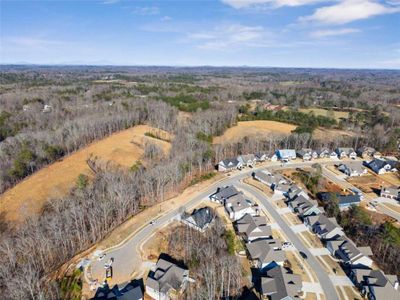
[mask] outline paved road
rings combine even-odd
[[[114,258],[113,269],[113,283],[122,283],[127,281],[135,271],[139,271],[142,263],[138,247],[149,237],[155,232],[172,220],[185,208],[193,207],[200,203],[202,200],[207,199],[210,194],[214,193],[217,187],[235,184],[240,180],[249,176],[253,172],[257,170],[264,169],[272,170],[310,166],[317,161],[310,162],[290,162],[284,165],[279,162],[275,162],[259,167],[251,169],[247,169],[229,176],[225,179],[214,184],[189,201],[183,206],[168,212],[157,220],[155,224],[151,225],[149,224],[140,229],[137,233],[130,238],[121,246],[106,252],[107,256],[101,261],[94,259],[89,266],[90,273],[87,277],[94,279],[98,279],[100,283],[105,277],[104,264],[112,257]],[[338,161],[319,161],[323,166],[336,164]],[[289,230],[296,239],[301,245],[301,249],[307,249],[300,242],[289,227]],[[271,205],[267,209],[273,211],[274,215],[279,215]],[[288,224],[284,223],[287,228]],[[279,217],[278,219],[283,220]],[[309,253],[308,251],[304,253]]]
[[[314,257],[308,249],[282,218],[266,195],[254,188],[250,186],[240,183],[236,184],[236,186],[241,189],[255,197],[259,200],[259,201],[270,214],[274,218],[275,222],[279,225],[281,229],[296,248],[298,250],[303,252],[308,256],[307,261],[308,263],[315,273],[326,297],[326,299],[331,300],[335,300],[339,299],[336,292],[335,288],[331,280],[326,272],[323,268]]]
[[[234,184],[239,180],[250,176],[254,169],[236,174],[214,184],[189,201],[183,206],[166,213],[166,214],[156,220],[156,224],[150,225],[150,219],[149,224],[141,229],[120,247],[106,252],[106,257],[101,261],[94,259],[90,265],[90,273],[88,277],[92,279],[96,279],[100,282],[105,278],[105,271],[104,264],[112,257],[114,258],[113,269],[113,283],[122,283],[127,281],[135,271],[139,271],[142,261],[139,252],[139,246],[149,237],[155,232],[171,221],[181,212],[187,208],[193,207],[195,206],[205,199],[208,199],[209,195],[215,192],[218,187]]]

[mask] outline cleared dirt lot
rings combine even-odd
[[[230,128],[221,136],[214,138],[213,143],[218,144],[237,142],[247,136],[272,135],[289,135],[292,130],[296,129],[296,125],[289,124],[281,122],[273,121],[257,120],[259,121],[252,121],[238,122],[238,125]]]
[[[383,180],[378,180],[380,179],[376,176],[372,175],[366,175],[362,176],[354,177],[349,177],[347,181],[365,193],[370,193],[381,189],[381,185],[385,183]]]
[[[150,141],[160,146],[167,153],[171,147],[169,143],[161,140],[145,136],[145,132],[151,132],[158,136],[169,136],[168,133],[160,131],[147,125],[142,125],[121,131],[99,141],[95,142],[84,148],[38,171],[4,193],[0,197],[0,213],[6,213],[6,220],[15,221],[23,221],[27,216],[34,215],[40,212],[46,200],[50,198],[54,198],[65,195],[75,184],[79,174],[91,175],[91,170],[87,165],[86,160],[92,155],[103,161],[110,161],[117,165],[124,167],[130,167],[143,155],[145,142]]]

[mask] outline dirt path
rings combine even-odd
[[[95,142],[80,150],[38,171],[1,195],[0,196],[0,213],[4,214],[7,221],[22,221],[28,216],[34,215],[40,212],[47,199],[54,198],[65,195],[75,184],[79,174],[91,175],[91,171],[87,165],[86,160],[91,154],[105,161],[111,161],[118,165],[125,167],[130,167],[143,155],[144,149],[144,144],[147,140],[157,144],[166,152],[170,150],[170,143],[161,140],[145,136],[145,132],[159,133],[166,137],[169,134],[146,125],[139,125],[126,130],[121,131],[99,141]]]

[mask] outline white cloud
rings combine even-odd
[[[297,6],[301,6],[315,3],[324,1],[328,1],[326,0],[222,0],[222,2],[236,9],[238,9],[254,7],[258,8],[266,6],[275,7],[289,6],[292,7]]]
[[[400,8],[396,7],[386,6],[380,3],[376,2],[372,0],[345,0],[337,4],[331,6],[323,7],[316,9],[313,15],[308,16],[300,18],[300,21],[315,21],[320,23],[333,24],[345,24],[353,21],[365,19],[375,16],[380,15],[394,13],[399,12]]]
[[[328,37],[334,36],[338,36],[356,33],[360,32],[360,30],[355,28],[339,28],[341,29],[337,29],[319,30],[315,31],[310,34],[310,36],[317,38]]]
[[[104,4],[113,4],[118,2],[121,0],[104,0],[103,3]]]
[[[173,19],[171,17],[167,16],[163,16],[161,19],[161,21],[166,22],[170,21]]]
[[[11,45],[19,47],[23,47],[38,50],[43,50],[56,46],[65,46],[70,44],[64,41],[52,40],[42,38],[32,37],[12,37],[10,38],[6,38],[5,40]]]
[[[148,7],[138,7],[133,10],[133,13],[137,15],[147,16],[148,15],[158,15],[160,12],[159,8],[156,6],[150,6]]]
[[[215,50],[221,50],[230,48],[247,47],[263,47],[267,46],[267,40],[271,35],[261,26],[245,26],[238,24],[233,24],[229,25],[216,26],[212,31],[204,31],[193,33],[188,36],[190,40],[198,42],[198,47],[202,49]]]

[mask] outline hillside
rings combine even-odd
[[[146,125],[139,125],[119,132],[99,141],[95,142],[71,155],[44,168],[35,173],[4,193],[0,197],[0,213],[5,215],[6,219],[12,221],[21,221],[28,216],[39,213],[47,199],[64,195],[75,185],[77,178],[79,174],[85,174],[90,176],[92,172],[85,161],[92,155],[104,161],[110,161],[120,166],[128,168],[132,166],[136,161],[140,159],[144,152],[144,145],[146,141],[150,141],[161,147],[166,154],[170,148],[170,143],[151,137],[145,136],[145,132],[150,132],[168,137],[168,133],[151,127]]]

